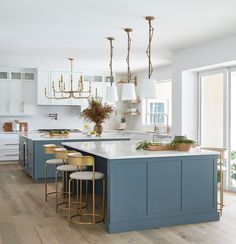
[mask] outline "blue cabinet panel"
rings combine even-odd
[[[189,213],[198,212],[200,211],[203,212],[216,209],[216,192],[217,194],[216,187],[217,183],[216,182],[216,163],[214,163],[214,158],[208,158],[196,158],[183,160],[183,173],[182,177],[183,193],[183,211]]]
[[[114,189],[110,193],[110,204],[112,207],[110,218],[115,218],[116,220],[120,219],[136,219],[142,217],[146,215],[146,195],[147,163],[143,161],[139,162],[132,160],[123,160],[122,162],[110,164],[110,188]]]
[[[181,161],[175,159],[173,160],[153,161],[148,164],[148,214],[151,216],[155,215],[160,216],[168,216],[180,214],[181,208]]]
[[[28,173],[31,174],[29,175],[33,177],[34,175],[33,171],[34,167],[34,145],[33,141],[29,140],[28,141]]]

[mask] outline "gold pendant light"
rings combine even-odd
[[[91,95],[91,82],[90,82],[88,90],[85,90],[84,88],[84,84],[82,79],[82,75],[81,75],[79,80],[78,81],[77,88],[75,91],[73,88],[74,81],[73,80],[73,63],[74,59],[73,58],[69,58],[71,70],[70,71],[70,87],[67,91],[66,89],[65,82],[63,79],[63,75],[61,75],[61,76],[58,83],[58,87],[56,89],[55,86],[54,81],[52,81],[52,85],[51,88],[52,92],[52,96],[49,96],[47,90],[46,86],[45,89],[45,97],[49,99],[54,99],[58,100],[63,99],[68,99],[72,98],[77,99],[89,99]]]

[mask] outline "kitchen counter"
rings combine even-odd
[[[113,133],[104,133],[100,136],[98,137],[93,135],[89,136],[82,133],[69,133],[69,135],[67,136],[51,136],[47,133],[39,133],[35,132],[37,133],[22,133],[21,136],[33,141],[62,141],[60,140],[67,141],[72,141],[76,140],[91,141],[110,140],[115,139],[113,140],[125,139],[130,140],[130,138],[131,137]]]
[[[140,150],[136,150],[136,144],[132,141],[121,141],[109,142],[102,141],[98,142],[89,142],[85,143],[79,142],[63,142],[62,145],[81,151],[88,153],[93,152],[94,155],[102,157],[109,159],[119,159],[142,158],[165,157],[172,157],[193,156],[214,155],[218,155],[218,152],[206,150],[202,150],[198,148],[192,148],[189,152],[172,150],[173,151],[154,151]]]
[[[28,173],[36,182],[40,182],[44,181],[45,173],[45,161],[54,158],[53,154],[48,155],[44,153],[44,148],[43,148],[45,144],[54,144],[60,146],[64,142],[70,142],[74,141],[85,143],[89,141],[118,141],[116,140],[123,141],[130,140],[130,137],[126,136],[109,133],[103,133],[100,137],[92,136],[87,136],[81,133],[71,133],[67,136],[50,136],[44,133],[21,133],[19,140],[19,163],[26,173]],[[48,172],[48,179],[54,182],[55,172],[55,167],[49,167]]]
[[[108,233],[112,233],[156,228],[181,224],[190,224],[199,222],[214,221],[219,220],[219,215],[217,209],[217,164],[218,152],[202,150],[195,148],[188,152],[168,151],[153,152],[151,151],[139,151],[135,150],[135,141],[130,141],[118,142],[114,141],[110,142],[101,142],[63,142],[62,144],[70,149],[75,149],[85,155],[89,155],[95,157],[95,163],[96,171],[105,173],[106,179],[106,213],[105,228]],[[96,193],[103,194],[98,184],[97,184]]]

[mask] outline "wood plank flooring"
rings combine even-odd
[[[226,207],[223,216],[219,222],[213,222],[179,226],[141,231],[137,231],[115,234],[107,234],[102,223],[97,225],[94,231],[91,226],[85,226],[73,225],[69,227],[65,218],[62,214],[55,214],[55,201],[51,199],[47,202],[44,201],[44,184],[36,184],[31,179],[18,165],[0,165],[0,244],[77,244],[92,244],[90,243],[102,244],[106,243],[113,244],[123,244],[127,243],[142,244],[147,244],[151,243],[164,244],[236,244],[236,194],[230,193],[225,193],[225,201]]]

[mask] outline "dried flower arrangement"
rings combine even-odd
[[[114,110],[113,106],[111,106],[105,103],[106,104],[102,104],[102,98],[100,97],[93,98],[93,96],[88,102],[88,107],[81,112],[81,116],[85,118],[88,122],[92,122],[95,123],[94,130],[97,134],[97,135],[101,135],[102,131],[102,125],[101,125],[105,120],[109,118],[111,114]]]

